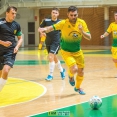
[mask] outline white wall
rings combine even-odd
[[[16,20],[21,26],[22,31],[24,35],[24,45],[27,46],[28,44],[28,22],[34,22],[34,10],[29,8],[18,8],[18,12],[17,12],[20,16],[19,20],[16,16],[15,22]]]

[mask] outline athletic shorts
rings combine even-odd
[[[47,52],[49,53],[58,54],[58,53],[60,46],[59,44],[51,44],[50,46],[46,46]]]
[[[78,67],[79,68],[84,68],[84,56],[82,50],[81,50],[77,52],[68,52],[61,49],[61,54],[67,66],[70,67],[76,64]]]
[[[115,59],[117,59],[117,47],[112,47],[111,50],[112,54],[112,58]]]
[[[8,66],[13,67],[15,61],[16,53],[14,54],[12,49],[12,51],[10,50],[11,51],[1,52],[0,53],[0,70],[2,70],[4,65],[10,65]]]

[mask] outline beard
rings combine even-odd
[[[71,23],[75,24],[77,19],[72,19],[70,20],[69,18],[70,23]]]

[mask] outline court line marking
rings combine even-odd
[[[32,82],[41,86],[44,88],[44,92],[42,94],[35,98],[27,101],[17,103],[4,106],[0,106],[0,108],[8,107],[11,106],[24,103],[30,102],[35,100],[39,98],[44,95],[47,91],[47,88],[43,85],[33,81],[27,80],[21,78],[17,78],[23,80],[27,82]],[[12,77],[8,77],[10,78],[17,79],[13,77]],[[7,85],[9,85],[8,83]]]
[[[61,108],[57,108],[52,110],[49,110],[52,111],[64,108],[76,105],[81,104],[88,102],[89,101],[84,101],[86,102],[76,103],[78,104],[69,105]],[[45,112],[34,114],[35,115],[25,116],[28,117],[33,116],[41,114],[48,112],[50,111],[46,111]],[[102,97],[103,98],[104,98],[116,95],[117,94],[113,94],[111,95],[110,95]],[[104,71],[102,70],[97,70],[94,72],[99,71]],[[106,70],[110,70],[108,69],[103,69]],[[34,66],[35,66],[35,65],[34,64]],[[90,71],[89,70],[89,72],[90,72]]]
[[[89,101],[85,101],[83,102],[71,105],[66,106],[59,108],[54,109],[52,110],[39,113],[33,115],[25,116],[28,117],[34,116],[38,115],[50,112],[51,111],[56,111],[54,110],[58,111],[56,110],[61,109],[73,106],[81,104],[88,102]],[[112,96],[117,95],[117,94],[113,94],[111,95],[102,97],[101,99]],[[102,101],[102,103],[103,103],[103,102]]]
[[[83,102],[71,105],[66,106],[59,108],[58,108],[51,110],[50,111],[58,110],[59,109],[70,107],[76,105],[82,104],[87,102],[89,101],[85,101]],[[27,117],[34,116],[45,113],[49,112],[49,111],[46,111],[32,115],[26,116]],[[98,69],[100,70],[94,70],[95,72],[100,71],[110,70],[110,68],[106,68],[104,69],[100,69],[102,70]],[[111,95],[105,96],[100,99],[104,98],[116,95],[117,94],[113,94]],[[94,72],[92,71],[87,71],[90,72]],[[113,67],[113,69],[114,69],[114,68]]]

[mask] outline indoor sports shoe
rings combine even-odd
[[[60,72],[62,80],[65,79],[65,69],[63,69],[63,72]]]
[[[45,80],[50,81],[53,79],[53,76],[50,75],[49,74]]]
[[[69,75],[69,82],[72,87],[73,85],[74,87],[75,83],[74,77],[70,77]]]
[[[83,95],[87,94],[80,88],[78,89],[74,88],[75,91],[82,95]]]

